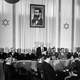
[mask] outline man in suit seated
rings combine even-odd
[[[36,52],[34,48],[33,47],[31,55],[29,56],[31,56],[31,60],[36,60]]]
[[[74,58],[76,59],[72,60],[72,63],[69,67],[69,76],[66,77],[65,80],[80,80],[80,60],[78,58]]]
[[[37,69],[38,67],[38,71],[40,71],[41,75],[41,79],[44,80],[56,80],[56,73],[53,68],[49,63],[50,59],[50,57],[48,56],[43,55],[41,58],[42,58],[42,62],[39,63]]]
[[[13,65],[13,62],[17,60],[13,57],[14,53],[14,49],[10,49],[12,50],[10,51],[8,57],[5,59],[4,64],[5,77],[6,80],[14,80],[15,76],[14,78],[15,74],[15,69]]]
[[[18,48],[17,50],[17,54],[16,52],[15,57],[18,59],[16,60],[21,60],[21,48]]]
[[[6,59],[7,57],[7,55],[5,51],[4,53],[4,48],[0,48],[0,59]]]

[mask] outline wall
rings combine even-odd
[[[13,31],[12,24],[13,26],[12,21],[13,23],[12,19],[13,21],[12,14],[12,5],[9,4],[3,0],[0,0],[0,47],[13,47]],[[8,21],[8,25],[5,25],[3,22],[3,20],[7,21],[5,19],[9,20]],[[6,23],[6,22],[5,21],[5,23]]]
[[[61,19],[60,23],[61,21],[60,26],[60,47],[67,48],[69,48],[71,51],[72,45],[72,27],[73,29],[72,24],[72,0],[61,0],[61,15],[60,19],[61,17],[60,21]],[[68,27],[66,30],[65,26],[68,25]]]
[[[20,47],[21,48],[29,48],[33,47],[35,42],[39,42],[50,43],[52,43],[50,44],[57,47],[58,42],[57,44],[57,42],[58,40],[56,36],[59,35],[55,33],[58,33],[58,27],[57,22],[58,24],[58,0],[22,0],[20,1],[15,5],[16,7],[16,48]],[[30,28],[30,4],[38,4],[45,5],[45,28]]]
[[[0,0],[0,47],[7,47],[24,48],[31,48],[33,47],[35,42],[39,42],[50,43],[50,45],[57,47],[55,48],[62,47],[69,48],[70,50],[74,47],[76,47],[80,46],[79,40],[80,42],[80,35],[79,37],[80,31],[80,26],[79,28],[80,22],[80,4],[79,0],[21,0],[17,3],[14,5],[8,3],[3,0]],[[30,28],[30,4],[38,4],[45,5],[45,28]],[[5,18],[9,20],[9,25],[6,25],[6,26],[2,24],[2,20],[5,19]],[[69,28],[67,29],[64,28],[65,23],[66,24],[69,24]],[[73,8],[73,1],[75,1],[74,4],[74,15],[72,14]],[[14,10],[14,14],[13,12]]]
[[[74,42],[73,44],[74,33],[72,32],[74,32],[73,27],[74,29],[73,21],[74,15],[72,14],[73,12],[72,13],[73,9],[73,0],[22,0],[16,4],[16,13],[17,11],[16,16],[16,48],[20,47],[21,48],[29,48],[33,47],[35,42],[39,42],[50,43],[51,45],[57,47],[55,48],[60,47],[69,48],[71,50],[73,47]],[[38,4],[45,5],[45,28],[30,28],[30,4]],[[67,28],[66,30],[64,27],[67,23],[69,26],[68,30]]]

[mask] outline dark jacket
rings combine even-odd
[[[41,80],[56,80],[56,73],[50,64],[44,61],[43,63],[38,64],[38,70],[42,72],[43,74],[43,78],[42,76],[43,79]]]
[[[37,58],[38,58],[42,56],[41,47],[38,47],[36,51],[36,54]],[[44,47],[44,51],[47,51],[47,49],[48,48]]]

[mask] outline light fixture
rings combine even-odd
[[[18,2],[20,0],[4,0],[7,2],[13,4]]]

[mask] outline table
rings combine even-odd
[[[23,67],[27,70],[34,69],[32,70],[37,71],[37,61],[27,60],[21,60],[13,62],[14,64],[15,69],[16,68]]]
[[[65,60],[59,59],[57,60],[52,60],[50,61],[50,65],[54,68],[55,72],[57,70],[61,71],[64,70],[65,67],[69,67],[67,66],[70,65],[72,60],[70,59]]]

